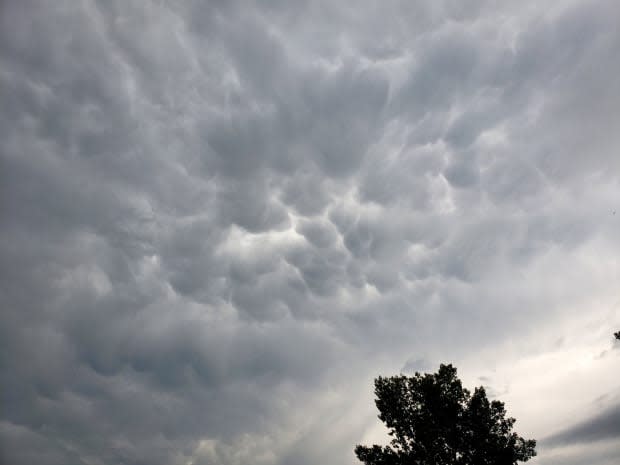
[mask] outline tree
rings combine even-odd
[[[489,401],[483,387],[477,387],[471,395],[457,377],[457,370],[451,365],[442,364],[436,374],[421,374],[416,372],[413,377],[404,376],[380,377],[375,380],[376,405],[380,413],[379,419],[385,423],[392,439],[389,446],[356,446],[355,453],[360,461],[368,465],[513,465],[520,461],[526,461],[535,456],[536,441],[524,439],[512,431],[515,418],[505,418],[506,411],[503,403],[497,400]]]
[[[620,340],[620,331],[616,332],[615,331],[614,335],[616,339]]]

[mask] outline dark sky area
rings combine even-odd
[[[0,463],[15,465],[354,465],[354,444],[387,441],[373,404],[372,381],[375,376],[436,370],[441,362],[455,364],[466,387],[483,386],[506,405],[519,435],[540,440],[535,465],[617,465],[620,452],[620,342],[612,339],[620,324],[620,4],[616,1],[495,2],[482,0],[366,1],[6,1],[0,5]]]

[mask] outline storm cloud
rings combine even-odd
[[[610,464],[618,447],[618,353],[610,335],[620,329],[620,154],[620,8],[615,1],[505,2],[470,1],[372,2],[226,2],[8,1],[0,4],[0,334],[0,462],[15,464],[98,464],[287,465],[355,463],[354,444],[386,440],[372,408],[372,379],[376,376],[434,370],[442,362],[453,362],[468,388],[481,383],[505,402],[520,435],[542,439],[536,463]]]
[[[592,442],[610,439],[618,439],[620,436],[620,406],[616,406],[605,411],[594,417],[586,420],[550,437],[545,441],[552,445],[563,444],[574,444],[582,442]]]

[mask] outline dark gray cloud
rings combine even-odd
[[[620,438],[620,406],[616,405],[606,409],[595,416],[571,426],[545,439],[542,444],[553,446],[573,444],[577,444],[585,442],[592,442]]]
[[[617,290],[620,214],[618,139],[620,14],[614,1],[494,4],[484,1],[394,2],[348,6],[332,2],[268,2],[254,7],[234,1],[160,3],[89,2],[7,2],[0,7],[0,202],[0,461],[17,464],[257,464],[354,463],[353,445],[379,436],[370,393],[374,375],[432,369],[441,361],[455,362],[471,388],[482,381],[502,399],[507,396],[528,436],[562,428],[537,400],[555,386],[559,406],[570,405],[577,396],[564,386],[589,376],[595,379],[580,395],[586,403],[615,387],[607,374],[618,358],[608,347],[609,334],[620,325]],[[557,446],[540,455],[541,464],[563,459],[605,465],[616,449],[600,439],[613,439],[616,407],[591,420],[586,407],[578,411],[575,426],[555,436]],[[531,387],[518,383],[525,366],[539,382]],[[556,452],[577,443],[591,444],[587,448]]]

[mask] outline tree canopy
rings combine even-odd
[[[505,417],[506,411],[503,403],[497,400],[489,401],[483,387],[476,388],[472,394],[464,388],[457,376],[457,370],[451,365],[442,364],[436,374],[416,374],[411,377],[404,376],[380,377],[375,380],[376,405],[380,413],[379,419],[384,422],[393,438],[388,446],[356,446],[355,453],[360,460],[367,465],[513,465],[520,461],[526,461],[536,455],[535,449],[536,441],[524,439],[512,431],[515,419]]]

